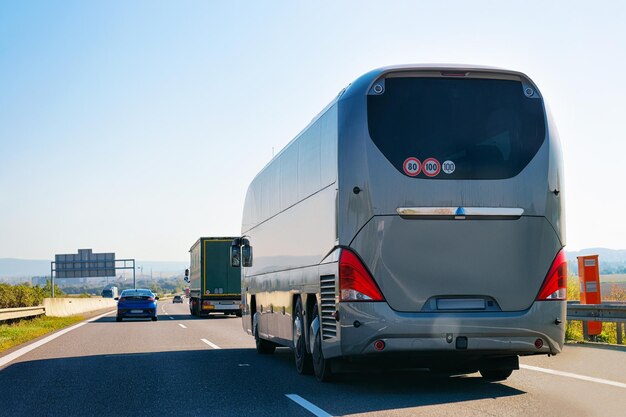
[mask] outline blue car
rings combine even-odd
[[[157,300],[159,299],[150,289],[127,289],[122,292],[119,298],[114,298],[118,301],[116,321],[120,322],[124,318],[151,318],[153,322],[158,320],[157,309]]]

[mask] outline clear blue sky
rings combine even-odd
[[[333,1],[314,2],[176,1],[74,1],[12,1],[0,2],[0,257],[51,259],[55,253],[73,252],[78,248],[117,252],[119,256],[159,260],[186,260],[190,245],[201,235],[238,235],[246,187],[255,174],[287,143],[347,84],[370,69],[393,64],[447,62],[500,66],[525,72],[538,84],[557,121],[565,152],[568,249],[596,246],[626,249],[626,222],[621,215],[626,203],[626,136],[625,132],[626,88],[622,73],[626,67],[626,6],[620,1],[602,3],[526,1],[427,2]]]

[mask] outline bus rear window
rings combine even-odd
[[[403,78],[386,78],[383,94],[368,96],[368,127],[371,138],[382,153],[400,172],[419,178],[450,179],[499,179],[510,178],[520,173],[535,155],[545,138],[545,126],[544,113],[541,99],[525,97],[522,82],[509,80],[407,77]],[[418,168],[410,157],[422,163]]]

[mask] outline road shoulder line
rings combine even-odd
[[[521,364],[519,364],[520,369],[525,369],[539,372],[581,380],[589,382],[593,382],[601,384],[613,386],[621,388],[626,388],[626,384],[624,383],[609,380],[581,375],[573,373],[560,371],[544,368]]]
[[[18,358],[43,345],[59,337],[88,323],[96,320],[115,312],[114,310],[91,318],[67,328],[63,329],[36,342],[30,344],[13,352],[10,354],[0,358],[0,368],[1,368]]]

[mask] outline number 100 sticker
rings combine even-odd
[[[441,168],[441,166],[438,160],[434,158],[429,158],[425,160],[423,164],[422,169],[425,175],[429,177],[433,177],[437,176],[440,172]]]
[[[403,169],[405,174],[412,177],[416,176],[420,173],[422,166],[421,162],[416,158],[414,157],[409,157],[404,161],[403,165]]]

